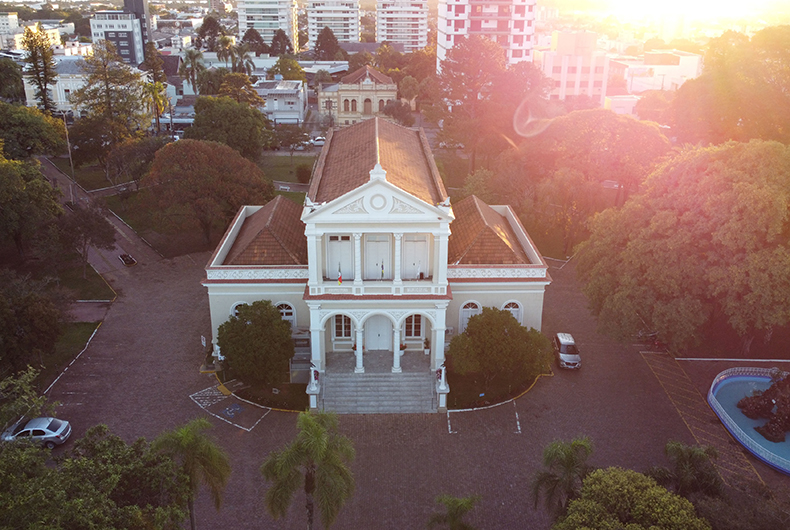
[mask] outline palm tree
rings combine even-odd
[[[446,512],[432,514],[428,523],[428,528],[433,528],[438,525],[442,525],[450,530],[474,530],[474,527],[468,524],[463,521],[464,516],[474,508],[476,504],[480,500],[480,496],[475,496],[460,498],[447,495],[442,495],[436,498],[436,502],[443,504],[446,508]]]
[[[301,412],[297,421],[298,432],[295,440],[281,451],[271,453],[262,464],[261,471],[264,478],[272,484],[265,494],[265,503],[268,511],[276,519],[286,514],[297,490],[303,486],[306,499],[308,529],[313,529],[314,505],[320,510],[322,523],[327,528],[334,522],[343,504],[353,494],[354,480],[348,465],[353,459],[355,454],[353,446],[349,439],[337,433],[338,421],[334,414]]]
[[[225,62],[225,66],[228,67],[228,59],[231,59],[233,55],[233,40],[228,36],[223,35],[218,39],[216,52],[217,54],[217,59]]]
[[[213,440],[202,432],[212,426],[206,418],[198,418],[181,427],[162,433],[152,444],[153,450],[169,456],[179,463],[189,479],[190,494],[188,500],[191,529],[195,530],[194,499],[201,483],[208,487],[217,510],[221,507],[222,493],[228,480],[231,470],[227,455]]]
[[[160,130],[160,117],[168,102],[164,85],[158,81],[153,83],[147,83],[143,85],[142,92],[143,100],[148,108],[154,116],[156,125],[156,133],[159,134]]]
[[[254,62],[252,58],[250,48],[245,42],[239,45],[231,47],[231,52],[232,72],[243,73],[250,76],[254,70],[255,66]]]
[[[206,69],[203,63],[203,56],[201,51],[194,48],[190,48],[185,51],[182,63],[180,64],[178,74],[187,79],[196,95],[198,93],[197,78],[200,72]]]
[[[587,463],[587,459],[592,452],[592,443],[588,437],[574,438],[570,443],[559,440],[552,442],[544,448],[543,459],[543,464],[546,469],[537,474],[532,484],[532,491],[535,507],[537,507],[541,493],[544,494],[546,507],[556,517],[562,515],[567,509],[569,502],[579,496],[583,480],[592,469]]]
[[[689,446],[677,441],[669,441],[665,447],[665,453],[674,466],[670,469],[663,467],[652,467],[646,473],[663,486],[673,489],[679,495],[687,498],[694,493],[700,493],[710,496],[719,496],[722,491],[722,481],[711,460],[718,458],[718,451],[712,446]]]

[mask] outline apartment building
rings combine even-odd
[[[477,35],[488,37],[501,45],[505,52],[507,64],[533,60],[533,48],[535,41],[535,14],[536,0],[439,0],[438,9],[437,40],[437,53],[438,69],[450,50],[459,38]]]
[[[321,31],[326,27],[330,28],[339,42],[359,42],[360,36],[360,13],[358,0],[308,0],[307,5],[308,31],[309,46],[313,47]]]
[[[376,41],[403,44],[406,54],[421,49],[427,46],[428,24],[428,5],[427,0],[378,0],[376,13],[377,13]]]
[[[580,96],[588,96],[603,107],[606,93],[610,62],[605,52],[597,49],[597,34],[592,32],[565,32],[555,31],[552,35],[552,42],[549,49],[536,49],[535,54],[535,62],[539,64],[544,74],[553,80],[554,86],[550,94],[550,99],[564,100]]]
[[[270,44],[277,30],[282,29],[290,40],[294,50],[298,50],[297,4],[295,0],[238,0],[237,6],[239,35],[240,40],[248,29],[255,29],[267,44]]]
[[[92,37],[94,43],[104,40],[108,40],[114,44],[119,55],[126,63],[136,67],[144,61],[144,44],[142,22],[135,14],[122,11],[97,11],[90,22]]]

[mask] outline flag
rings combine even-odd
[[[338,284],[341,285],[342,285],[342,273],[340,263],[338,265]]]
[[[382,261],[381,268],[381,279],[384,279],[384,264]]]

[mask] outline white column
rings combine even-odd
[[[355,373],[364,373],[363,358],[363,330],[361,326],[356,328],[356,349],[355,353],[356,359]]]
[[[320,322],[320,313],[319,315],[320,306],[310,307],[310,323],[311,345],[311,361],[319,371],[323,371],[324,369],[322,328]]]
[[[400,351],[400,327],[394,324],[393,329],[393,362],[392,373],[401,373],[402,371],[400,363],[401,352]]]
[[[401,258],[402,238],[403,234],[399,233],[394,233],[395,243],[394,271],[394,284],[402,284],[401,275]]]
[[[437,304],[436,322],[433,328],[432,355],[432,369],[435,370],[439,368],[445,361],[445,344],[446,322],[446,313],[447,303],[443,304]]]
[[[363,275],[362,271],[361,248],[361,241],[362,233],[354,233],[354,278],[354,285],[361,285]]]
[[[448,250],[448,236],[445,234],[436,235],[436,239],[438,247],[438,257],[437,262],[435,265],[436,268],[435,281],[438,285],[447,285]]]
[[[307,246],[309,270],[309,286],[317,286],[319,283],[319,279],[321,276],[321,272],[322,264],[319,260],[318,245],[320,242],[320,236],[308,235],[307,238]]]

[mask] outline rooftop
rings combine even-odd
[[[527,264],[531,263],[508,220],[477,197],[473,195],[454,205],[453,210],[456,218],[451,227],[452,233],[448,242],[448,263],[452,265],[467,264]]]

